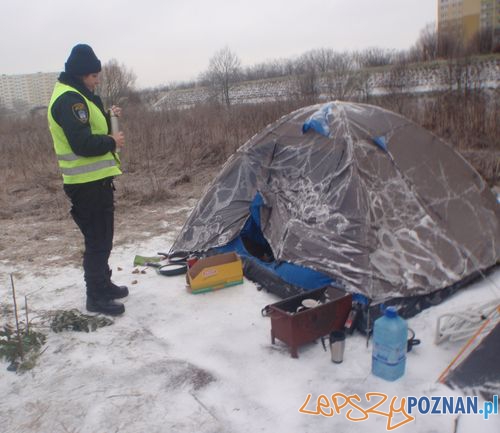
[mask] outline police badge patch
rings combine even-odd
[[[88,112],[86,107],[85,104],[81,103],[77,103],[72,106],[72,111],[74,115],[79,121],[83,123],[87,123],[88,121]]]

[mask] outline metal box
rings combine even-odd
[[[266,314],[271,317],[271,341],[274,345],[276,338],[288,344],[292,358],[298,358],[298,346],[311,342],[334,331],[343,329],[346,320],[352,306],[352,296],[342,290],[332,287],[326,287],[302,293],[265,307]],[[303,301],[307,299],[318,301],[317,305],[311,308],[304,308]]]

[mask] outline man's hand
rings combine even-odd
[[[116,148],[117,150],[123,148],[125,144],[125,137],[123,133],[123,132],[119,131],[121,132],[116,133],[110,136],[114,139],[116,146]]]
[[[111,106],[111,110],[115,116],[120,117],[122,112],[122,111],[121,107],[113,105]]]

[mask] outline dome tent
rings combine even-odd
[[[399,305],[404,316],[411,316],[426,306],[435,303],[480,272],[495,265],[500,257],[500,207],[484,180],[459,154],[433,134],[399,115],[375,106],[335,101],[327,104],[305,107],[285,116],[250,139],[229,159],[193,210],[172,247],[172,251],[209,252],[237,250],[244,259],[245,275],[267,289],[283,297],[332,283],[360,296],[371,304],[390,303]]]

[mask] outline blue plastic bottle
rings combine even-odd
[[[374,322],[372,361],[372,373],[377,376],[389,381],[393,381],[403,376],[405,369],[407,347],[408,329],[406,321],[399,316],[395,307],[387,307],[384,314]]]

